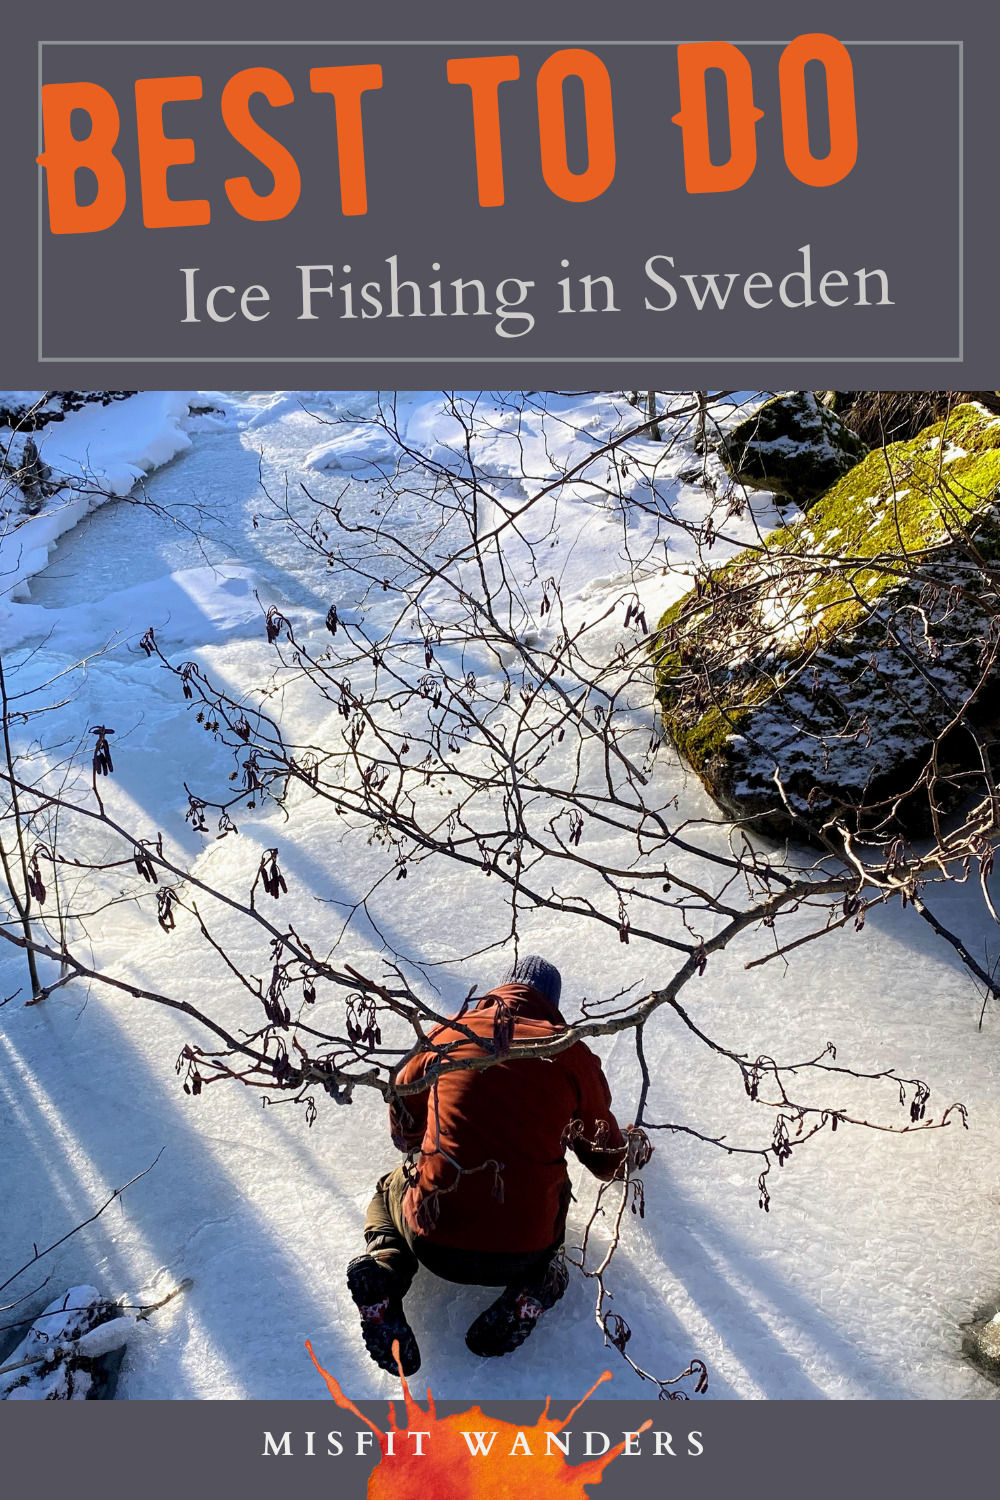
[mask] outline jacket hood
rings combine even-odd
[[[540,1020],[559,1025],[566,1025],[565,1020],[559,1009],[532,986],[520,983],[511,983],[498,986],[481,998],[474,1008],[477,1012],[493,1008],[501,999],[514,1015],[526,1019]]]

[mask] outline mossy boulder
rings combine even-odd
[[[722,567],[664,614],[653,640],[658,692],[666,730],[726,814],[776,838],[814,833],[826,822],[883,833],[926,832],[936,811],[946,811],[976,789],[983,747],[1000,737],[1000,671],[995,662],[1000,621],[1000,522],[1000,417],[970,402],[910,441],[874,451],[833,485],[795,525],[782,527]],[[931,745],[943,734],[932,775],[927,771]],[[968,704],[973,733],[954,722]]]
[[[866,455],[868,448],[833,411],[820,402],[812,391],[799,391],[776,397],[738,424],[725,438],[718,453],[730,476],[743,486],[770,491],[805,509]]]

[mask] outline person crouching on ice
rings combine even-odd
[[[627,1146],[610,1108],[611,1095],[599,1060],[582,1041],[548,1059],[504,1060],[482,1070],[456,1070],[442,1076],[434,1089],[408,1095],[389,1110],[392,1141],[409,1159],[378,1181],[363,1227],[367,1250],[347,1267],[347,1284],[361,1315],[363,1341],[375,1364],[395,1375],[392,1345],[398,1339],[403,1374],[418,1370],[421,1356],[402,1304],[420,1264],[448,1282],[505,1289],[468,1329],[465,1343],[477,1356],[499,1356],[516,1350],[565,1291],[569,1272],[561,1252],[571,1189],[565,1162],[565,1143],[597,1178],[611,1181],[623,1163]],[[558,1008],[562,977],[553,965],[533,954],[518,961],[501,984],[460,1017],[468,1030],[492,1043],[496,1022],[512,1024],[514,1042],[543,1041],[558,1035],[566,1025]],[[449,1060],[489,1055],[489,1051],[445,1024],[430,1032],[432,1042],[457,1042]],[[412,1056],[397,1076],[402,1084],[419,1080],[434,1063],[434,1052]]]

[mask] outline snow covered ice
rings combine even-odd
[[[997,1391],[961,1357],[961,1326],[1000,1292],[997,1018],[992,1004],[979,1032],[979,1001],[968,974],[912,912],[894,907],[799,951],[783,978],[776,964],[745,971],[767,934],[733,944],[685,992],[687,1005],[737,1051],[815,1056],[830,1039],[850,1065],[927,1079],[938,1109],[960,1099],[970,1124],[903,1138],[866,1131],[825,1132],[771,1179],[771,1212],[757,1209],[756,1163],[683,1136],[658,1134],[646,1181],[646,1218],[631,1219],[608,1281],[640,1364],[673,1375],[697,1354],[710,1368],[709,1399],[994,1399]],[[19,996],[0,1010],[0,1124],[4,1169],[3,1274],[82,1219],[165,1148],[156,1169],[43,1265],[53,1281],[27,1310],[34,1317],[57,1290],[92,1281],[105,1297],[153,1301],[188,1276],[193,1288],[133,1331],[117,1390],[124,1399],[329,1399],[303,1347],[306,1337],[355,1400],[399,1389],[366,1358],[345,1280],[375,1178],[397,1163],[379,1098],[361,1089],[348,1109],[323,1099],[311,1130],[301,1110],[261,1106],[260,1092],[222,1083],[193,1098],[183,1093],[173,1063],[197,1027],[181,1014],[76,982],[27,1009]],[[67,417],[40,446],[44,461],[70,475],[100,475],[118,498],[95,508],[85,496],[3,538],[0,643],[39,681],[95,651],[57,723],[69,741],[100,722],[116,728],[107,804],[216,885],[250,880],[263,850],[278,845],[302,928],[332,938],[370,883],[374,854],[311,802],[242,814],[239,838],[208,839],[191,829],[182,783],[206,785],[223,764],[163,668],[137,648],[150,624],[171,661],[195,660],[234,690],[268,676],[264,610],[275,603],[303,638],[322,638],[327,607],[343,588],[268,512],[259,481],[274,495],[302,480],[313,493],[357,499],[372,468],[396,462],[384,440],[318,424],[373,409],[370,393],[153,393]],[[439,1282],[422,1270],[406,1304],[422,1350],[421,1375],[441,1399],[577,1397],[609,1366],[612,1397],[649,1396],[594,1327],[592,1288],[574,1273],[568,1293],[517,1355],[486,1364],[465,1350],[464,1330],[493,1294]],[[383,937],[429,975],[445,1005],[492,984],[507,966],[504,949],[469,958],[495,937],[500,893],[438,862],[391,891],[356,935],[350,961],[377,960]],[[661,1010],[645,1029],[653,1083],[648,1114],[756,1143],[763,1129],[726,1069]],[[99,915],[89,929],[95,960],[118,975],[225,1004],[232,982],[186,923],[165,935],[150,910],[127,902]],[[657,981],[660,951],[619,942],[565,915],[535,911],[525,920],[525,939],[562,969],[564,1002]],[[595,613],[627,575],[620,518],[580,486],[570,491],[552,565],[570,609]],[[599,440],[615,417],[610,397],[561,397],[574,437],[496,421],[490,464],[527,492],[521,457],[537,480]],[[409,445],[453,463],[453,426],[438,396],[401,397],[398,419]],[[981,955],[987,928],[974,891],[953,885],[936,896],[940,917]],[[599,1046],[623,1124],[636,1104],[634,1043],[629,1032]],[[702,787],[662,750],[655,773],[688,814],[713,816]],[[642,585],[649,620],[685,587],[683,536],[672,558],[677,571]],[[678,476],[697,461],[688,448],[671,459],[676,514],[697,517],[704,495]],[[324,717],[293,692],[282,710],[318,738]],[[592,1196],[590,1181],[574,1164],[570,1241]],[[2,954],[2,996],[24,984],[20,958]],[[754,499],[757,521],[776,524],[767,496]],[[126,498],[141,470],[149,506]],[[876,1099],[890,1118],[892,1087]]]

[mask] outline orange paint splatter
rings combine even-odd
[[[548,1435],[560,1433],[598,1386],[613,1377],[607,1370],[562,1422],[548,1418],[549,1397],[535,1425],[523,1427],[484,1415],[480,1408],[438,1418],[430,1389],[427,1393],[428,1408],[425,1412],[412,1395],[400,1371],[408,1426],[397,1428],[394,1403],[389,1404],[389,1431],[383,1432],[345,1396],[337,1380],[319,1365],[309,1341],[305,1346],[337,1405],[354,1413],[377,1437],[382,1457],[368,1479],[368,1500],[589,1500],[583,1486],[601,1482],[605,1468],[625,1449],[624,1441],[602,1455],[571,1466],[557,1442],[549,1441]],[[648,1419],[639,1431],[652,1427]]]

